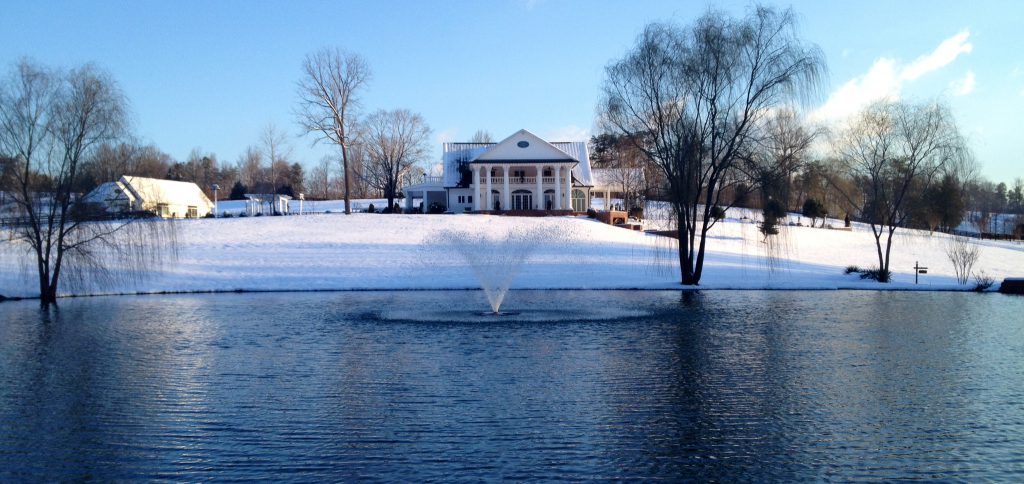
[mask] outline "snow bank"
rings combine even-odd
[[[173,221],[179,228],[180,256],[178,262],[154,273],[139,287],[118,287],[104,292],[119,293],[181,291],[283,290],[462,289],[479,288],[476,278],[460,257],[435,242],[437,234],[446,230],[504,233],[515,227],[530,230],[559,230],[567,234],[567,241],[543,246],[533,254],[511,286],[517,289],[574,288],[592,289],[635,288],[646,289],[679,288],[678,258],[671,239],[604,225],[590,219],[569,217],[527,218],[479,215],[400,215],[327,213],[303,216],[230,218]],[[727,218],[711,231],[701,288],[710,289],[837,289],[919,289],[946,290],[970,288],[957,285],[952,266],[944,252],[948,236],[900,229],[893,250],[894,283],[881,284],[843,273],[846,266],[855,265],[865,269],[878,264],[873,239],[867,227],[855,226],[853,231],[787,226],[774,241],[774,257],[768,257],[768,247],[753,221]],[[976,272],[983,271],[995,280],[1024,275],[1024,244],[984,240]],[[5,241],[0,243],[0,294],[7,296],[35,296],[38,292],[24,254]],[[915,262],[930,268],[915,287],[913,269]]]

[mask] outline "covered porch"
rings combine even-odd
[[[586,190],[573,187],[572,169],[576,162],[558,162],[538,163],[471,163],[472,175],[471,189],[473,194],[473,211],[572,211],[581,212],[586,210],[588,203]]]
[[[405,187],[403,193],[405,197],[404,204],[404,211],[407,213],[418,211],[422,213],[428,213],[431,203],[438,203],[447,209],[447,193],[443,185],[443,177],[439,176],[424,176],[419,183]]]

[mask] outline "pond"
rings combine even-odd
[[[960,293],[729,291],[691,293],[628,291],[513,291],[504,308],[520,315],[477,317],[487,306],[479,291],[444,292],[283,293],[84,298],[61,301],[60,308],[43,311],[32,301],[0,304],[0,481],[135,480],[362,480],[631,479],[706,480],[1021,479],[1024,468],[1024,297]]]

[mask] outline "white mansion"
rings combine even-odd
[[[443,143],[443,175],[438,177],[425,177],[424,182],[404,187],[406,208],[412,210],[416,199],[421,203],[424,212],[433,203],[441,204],[450,212],[506,211],[528,211],[585,212],[589,206],[590,192],[594,188],[586,142],[548,142],[524,129],[497,143]]]

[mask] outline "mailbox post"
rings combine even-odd
[[[914,265],[915,273],[915,285],[918,284],[918,275],[921,274],[927,274],[927,272],[928,268],[924,266],[920,266],[918,262],[919,261],[915,261],[915,267]]]

